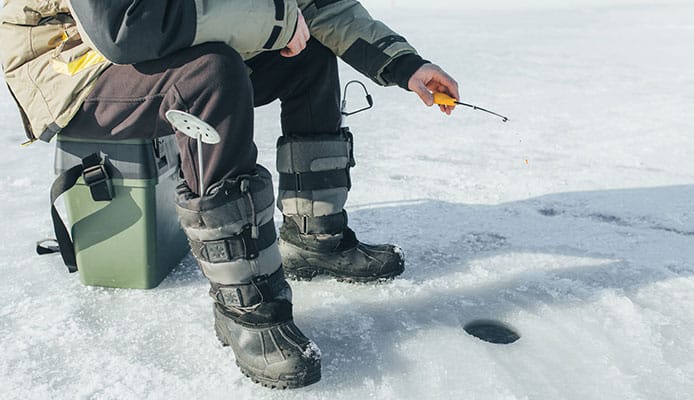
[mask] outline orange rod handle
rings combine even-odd
[[[448,95],[443,93],[437,92],[433,94],[434,98],[434,103],[440,105],[451,106],[455,106],[456,104],[456,100]]]

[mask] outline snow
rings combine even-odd
[[[3,278],[0,282],[0,397],[8,399],[186,399],[190,398],[349,399],[689,399],[694,391],[694,208],[694,126],[690,116],[694,99],[694,4],[682,2],[572,0],[567,2],[497,0],[483,3],[463,1],[370,0],[371,11],[409,39],[425,57],[439,63],[460,81],[464,100],[511,117],[508,123],[483,113],[461,108],[449,117],[422,106],[415,95],[367,83],[376,103],[373,111],[350,117],[357,161],[348,208],[351,224],[364,241],[399,243],[407,257],[405,274],[392,282],[378,285],[340,283],[329,279],[293,283],[296,323],[321,349],[324,379],[304,390],[273,392],[249,382],[234,364],[232,350],[221,347],[214,335],[206,282],[189,255],[157,289],[147,291],[86,287],[66,271],[58,256],[34,256],[34,241],[52,236],[47,192],[52,181],[52,145],[18,146],[23,140],[19,118],[8,92],[1,93],[0,211],[6,223],[0,234]],[[462,326],[476,319],[497,319],[518,330],[521,339],[510,345],[492,345],[464,333]],[[262,164],[274,166],[274,145],[279,130],[276,103],[256,112],[257,140]],[[359,76],[342,64],[343,82]],[[362,99],[353,91],[351,105]]]

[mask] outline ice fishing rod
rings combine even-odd
[[[438,92],[434,93],[434,104],[449,106],[460,105],[472,108],[475,110],[479,110],[502,118],[502,122],[507,122],[509,119],[506,117],[494,112],[478,106],[471,104],[460,102],[446,94]]]
[[[373,107],[373,100],[366,87],[363,83],[357,80],[351,80],[345,85],[343,95],[340,112],[344,118],[370,109]],[[461,102],[450,96],[444,93],[438,92],[433,93],[435,104],[448,106],[461,105],[485,112],[500,117],[504,123],[510,120],[506,117],[490,110],[471,104]],[[367,105],[354,111],[347,111],[347,94],[349,86],[354,84],[359,85],[363,89],[366,99]]]

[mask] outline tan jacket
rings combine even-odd
[[[49,139],[70,121],[86,97],[101,73],[110,63],[82,42],[66,1],[26,0],[5,0],[0,15],[0,55],[7,85],[19,105],[28,138],[32,140],[41,137]]]

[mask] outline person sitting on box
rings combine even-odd
[[[2,55],[8,84],[24,112],[26,126],[32,137],[48,140],[57,132],[67,136],[124,139],[177,134],[185,184],[179,187],[175,200],[181,223],[202,272],[210,281],[217,335],[224,345],[231,345],[240,369],[255,381],[270,387],[302,387],[318,381],[321,375],[319,349],[293,324],[291,294],[285,275],[309,279],[318,274],[330,274],[342,280],[364,282],[392,278],[404,272],[404,258],[394,245],[368,245],[359,241],[348,225],[344,207],[350,187],[349,170],[353,163],[351,135],[341,127],[340,90],[336,56],[380,85],[397,85],[418,94],[428,107],[434,104],[433,92],[442,92],[459,99],[457,82],[438,66],[422,59],[405,39],[371,17],[357,0],[171,0],[163,2],[78,0],[65,1],[7,0],[3,12]],[[277,241],[273,217],[275,202],[270,172],[256,163],[257,150],[253,140],[253,108],[281,99],[281,136],[277,145],[277,167],[281,178],[277,203],[285,218]],[[185,111],[209,123],[220,134],[221,142],[214,145],[201,144],[204,157],[203,171],[197,171],[197,141],[172,129],[164,114],[171,109]],[[34,47],[29,50],[17,26],[36,25]],[[203,172],[205,193],[197,193],[199,172]],[[439,106],[448,115],[452,106]]]

